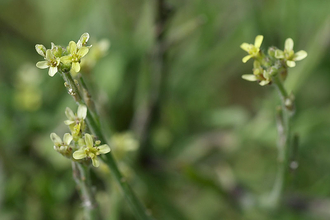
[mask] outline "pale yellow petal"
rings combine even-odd
[[[78,160],[81,159],[85,158],[87,156],[83,148],[82,148],[78,150],[73,153],[73,158]]]
[[[79,105],[77,112],[77,114],[78,118],[83,119],[85,119],[87,114],[87,107],[84,105]]]
[[[260,82],[259,85],[263,86],[269,84],[269,81],[268,80],[264,80]]]
[[[69,43],[69,47],[68,50],[70,54],[75,54],[77,50],[77,46],[75,42],[74,41],[70,41]]]
[[[54,55],[53,55],[51,50],[49,49],[47,50],[46,51],[46,59],[48,60],[52,60],[54,57]]]
[[[78,73],[80,70],[80,66],[79,62],[73,62],[72,65],[72,69],[76,72]]]
[[[49,67],[48,62],[46,61],[40,61],[36,63],[36,66],[41,69],[44,69]]]
[[[98,148],[100,154],[105,154],[109,152],[110,152],[110,147],[106,144],[96,147]]]
[[[66,114],[67,118],[74,122],[75,115],[74,114],[72,110],[68,107],[67,107],[65,111],[65,116]]]
[[[66,125],[70,125],[76,123],[74,121],[70,120],[65,120],[64,123]]]
[[[50,67],[49,70],[48,74],[50,74],[48,75],[52,77],[57,73],[58,69],[57,67]]]
[[[290,51],[292,51],[294,46],[294,43],[292,39],[291,38],[287,38],[289,39],[286,39],[285,44],[285,50]]]
[[[294,59],[296,61],[298,61],[303,59],[307,57],[307,52],[303,50],[298,51],[296,54],[295,52]]]
[[[242,78],[248,81],[257,81],[257,77],[255,75],[251,74],[245,74],[247,75],[242,75]]]
[[[62,143],[62,141],[60,137],[55,133],[51,133],[50,136],[50,138],[55,145],[58,145]]]
[[[250,47],[250,44],[246,43],[244,43],[239,46],[244,50],[248,52]]]
[[[246,55],[248,56],[243,57],[242,62],[245,63],[251,58],[253,57],[250,55]]]
[[[255,42],[254,45],[256,48],[260,48],[261,45],[263,40],[263,35],[259,35],[255,38]]]
[[[89,134],[85,134],[85,140],[87,147],[92,148],[93,146],[93,139],[91,135]]]
[[[65,133],[63,138],[63,142],[67,145],[69,145],[73,138],[71,135],[72,134],[66,133]]]
[[[99,167],[99,162],[97,158],[97,157],[93,158],[92,157],[92,162],[94,167]]]
[[[296,65],[295,61],[286,61],[287,66],[290,67],[295,67]]]
[[[89,49],[88,47],[83,47],[79,49],[78,53],[77,53],[80,58],[84,57],[87,53],[88,53]]]

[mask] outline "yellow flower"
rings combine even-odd
[[[67,107],[65,111],[66,117],[67,115],[68,120],[65,120],[64,122],[70,129],[72,133],[73,137],[74,140],[76,141],[81,137],[82,133],[84,130],[86,125],[84,121],[87,115],[87,107],[84,105],[79,105],[77,112],[75,115],[71,109]]]
[[[278,49],[275,52],[275,57],[278,59],[284,59],[287,66],[290,67],[295,67],[296,63],[294,62],[297,61],[304,59],[307,55],[307,52],[303,50],[301,50],[296,53],[295,54],[293,48],[294,44],[293,40],[291,38],[287,38],[285,42],[285,47],[284,51],[282,51]]]
[[[70,146],[71,140],[72,142],[72,137],[69,133],[65,133],[63,138],[63,142],[62,140],[59,136],[54,133],[51,133],[50,137],[54,144],[54,149],[60,153],[64,156],[70,158],[72,153],[72,146]]]
[[[243,63],[245,63],[251,58],[253,58],[259,56],[260,48],[261,45],[263,40],[263,36],[262,35],[258,35],[255,39],[254,45],[252,44],[244,43],[239,46],[244,50],[250,54],[246,56],[242,59]]]
[[[109,146],[105,144],[100,146],[94,146],[94,142],[92,136],[89,134],[85,134],[85,145],[83,146],[78,150],[73,153],[73,158],[77,160],[79,160],[85,158],[90,158],[94,167],[98,167],[99,166],[99,162],[97,158],[98,155],[103,154],[110,152],[110,148]],[[81,141],[80,144],[82,144]]]
[[[271,83],[271,74],[267,71],[262,68],[260,62],[256,60],[255,59],[253,66],[254,66],[253,70],[253,74],[247,74],[242,76],[242,78],[248,81],[258,81],[261,86],[267,85]]]
[[[74,41],[70,41],[69,44],[68,49],[67,49],[70,54],[66,56],[61,57],[61,62],[65,63],[72,63],[72,68],[75,72],[79,72],[80,70],[80,64],[81,58],[83,58],[88,52],[90,47],[80,46],[82,44],[78,42],[79,43],[78,47],[77,45]]]
[[[60,63],[60,58],[57,57],[53,54],[51,49],[47,49],[49,50],[46,50],[46,53],[44,57],[45,61],[41,61],[37,62],[36,66],[41,69],[44,69],[49,67],[49,73],[48,71],[49,76],[53,77],[58,71],[58,66]],[[36,49],[39,54],[42,55],[44,54],[44,50],[39,46],[41,45],[36,45]]]

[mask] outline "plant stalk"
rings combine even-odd
[[[277,115],[276,119],[277,123],[278,139],[277,148],[278,146],[278,165],[276,177],[274,185],[269,197],[269,206],[272,208],[277,208],[280,202],[285,184],[286,173],[287,173],[289,166],[290,135],[290,119],[294,113],[294,103],[293,98],[288,95],[288,93],[283,84],[283,81],[277,76],[273,77],[273,82],[278,91],[281,98],[281,106],[277,110]]]
[[[80,191],[82,202],[82,203],[84,210],[84,219],[89,220],[100,220],[101,218],[95,196],[93,192],[91,183],[90,178],[90,172],[89,167],[86,166],[77,162],[72,162],[73,176],[74,179]]]
[[[106,165],[108,166],[120,187],[126,198],[130,206],[135,214],[137,219],[142,220],[147,220],[152,219],[147,213],[143,205],[138,199],[133,191],[119,170],[116,162],[111,152],[110,152],[105,155],[102,155],[101,158]],[[83,104],[87,106],[88,111],[86,119],[88,125],[91,130],[98,138],[102,143],[108,144],[107,140],[103,134],[100,126],[97,121],[93,116],[92,112],[89,107],[82,98],[81,92],[78,88],[69,72],[62,72],[61,75],[67,84],[66,88],[67,87],[70,95],[72,95],[78,105]]]

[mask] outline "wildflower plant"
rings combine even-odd
[[[272,191],[263,202],[267,206],[273,208],[278,207],[283,189],[285,185],[286,174],[288,170],[290,162],[291,136],[291,127],[290,120],[295,111],[294,98],[293,94],[288,92],[284,85],[286,79],[290,68],[296,67],[296,61],[299,61],[307,57],[307,51],[301,50],[295,53],[293,49],[294,43],[291,38],[286,39],[284,46],[284,50],[281,50],[273,46],[268,49],[266,54],[260,47],[263,39],[263,35],[258,35],[255,39],[254,45],[246,43],[241,44],[241,48],[250,54],[246,56],[242,60],[245,64],[250,58],[254,59],[252,72],[254,74],[246,74],[241,77],[244,79],[250,81],[257,81],[262,86],[273,85],[277,88],[281,101],[281,105],[277,109],[277,120],[278,142],[277,146],[278,148],[278,171]]]
[[[132,209],[135,212],[137,219],[145,220],[150,218],[143,206],[137,198],[118,168],[117,163],[111,153],[110,148],[100,126],[99,117],[89,91],[84,80],[84,76],[80,73],[81,69],[81,62],[89,52],[91,46],[86,46],[90,35],[87,33],[83,33],[77,43],[71,40],[66,47],[51,43],[51,48],[47,49],[42,44],[37,44],[35,48],[38,54],[42,56],[45,60],[37,62],[36,66],[41,69],[49,68],[48,73],[52,78],[57,73],[63,78],[65,86],[72,97],[78,106],[77,113],[74,113],[70,108],[66,108],[65,113],[67,120],[63,121],[69,127],[70,133],[65,133],[62,140],[57,134],[51,133],[50,137],[53,142],[55,151],[72,161],[73,176],[80,190],[82,200],[86,219],[99,219],[100,215],[98,211],[96,202],[89,175],[90,167],[100,167],[101,161],[108,166],[114,178],[117,182],[122,190]],[[94,63],[98,59],[92,59]]]

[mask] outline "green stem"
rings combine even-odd
[[[269,203],[270,207],[275,208],[279,205],[281,198],[284,186],[285,186],[285,176],[288,170],[289,158],[290,136],[290,119],[294,112],[294,104],[292,98],[288,94],[281,80],[277,75],[273,79],[274,84],[278,91],[281,98],[282,106],[278,108],[277,113],[277,119],[278,141],[278,170],[276,176],[275,182],[269,198]]]
[[[90,178],[90,172],[89,167],[86,166],[76,162],[72,162],[73,175],[74,179],[78,186],[80,191],[84,209],[84,215],[86,220],[97,220],[101,219],[94,193],[93,194]]]
[[[111,152],[107,154],[100,157],[108,166],[120,187],[136,216],[137,219],[142,220],[147,220],[151,219],[141,202],[138,199],[133,191],[130,187],[126,180],[120,172],[117,165],[115,160]],[[86,104],[82,98],[81,94],[77,86],[71,76],[69,72],[63,72],[61,74],[65,82],[68,84],[67,87],[69,91],[75,100],[77,104],[85,104],[87,107],[88,111],[86,120],[89,127],[102,143],[106,143],[107,145],[107,140],[103,134],[101,128],[97,123],[95,118],[92,116],[90,108]]]
[[[96,110],[95,105],[90,93],[86,84],[80,73],[78,79],[80,84],[82,87],[85,100],[85,102],[91,112],[92,115],[98,126],[100,126],[100,123],[98,114]]]

